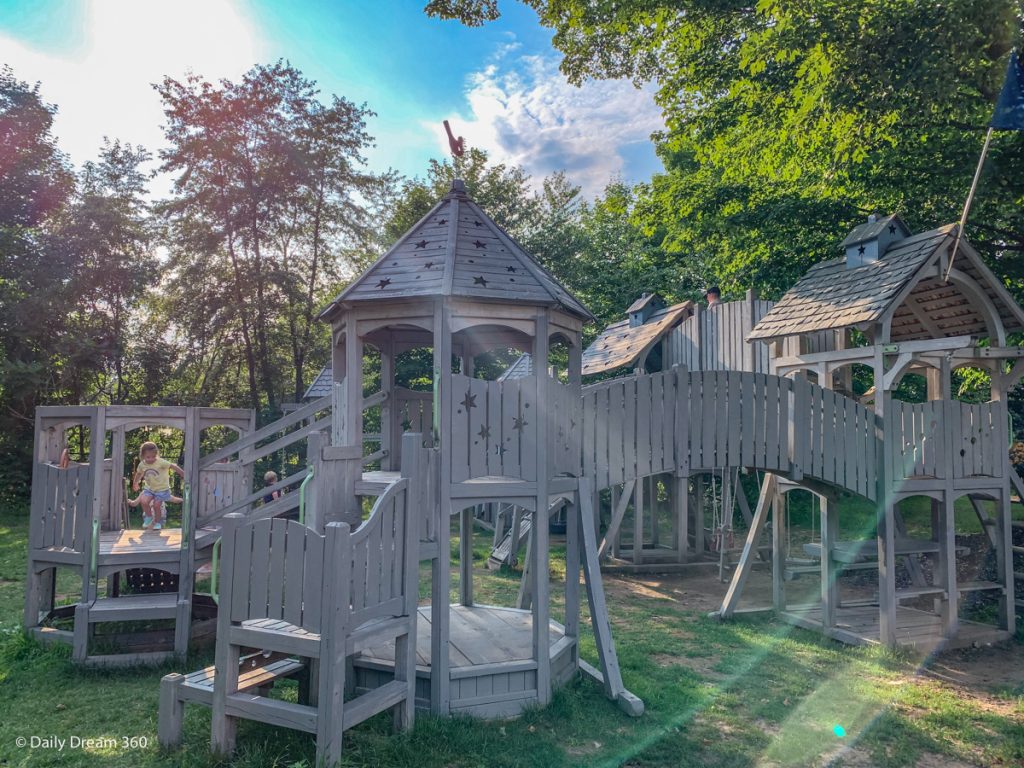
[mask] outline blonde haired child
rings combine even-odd
[[[159,456],[158,446],[153,442],[146,441],[140,448],[140,460],[133,478],[133,490],[137,492],[142,482],[143,488],[140,498],[143,508],[143,528],[147,529],[151,527],[155,530],[161,530],[163,522],[163,505],[172,500],[170,481],[170,475],[172,471],[184,479],[185,474],[181,468]]]

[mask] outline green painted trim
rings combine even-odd
[[[305,525],[306,492],[306,488],[309,483],[314,477],[314,465],[309,465],[309,470],[307,475],[303,480],[299,488],[299,499],[298,520],[301,524]]]
[[[213,544],[211,563],[211,581],[210,594],[215,604],[219,605],[219,591],[218,587],[219,575],[219,556],[222,542],[222,538],[219,537]]]

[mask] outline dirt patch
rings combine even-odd
[[[726,676],[719,672],[715,668],[719,661],[719,656],[690,657],[660,653],[650,656],[651,660],[658,666],[662,668],[667,668],[675,666],[684,667],[690,670],[706,680],[715,681],[725,679]]]

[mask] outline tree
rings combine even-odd
[[[0,497],[25,486],[35,406],[44,395],[55,373],[55,351],[53,342],[63,324],[64,281],[69,277],[70,264],[46,249],[45,230],[52,217],[61,209],[72,187],[72,176],[66,159],[58,150],[51,130],[55,107],[42,101],[38,88],[18,80],[9,68],[0,68],[0,454],[11,457],[0,470]]]
[[[729,289],[755,285],[776,296],[811,263],[835,255],[842,235],[868,211],[899,211],[914,229],[953,222],[958,216],[1005,67],[1005,55],[1020,36],[1020,7],[1014,0],[952,0],[940,3],[894,0],[841,3],[832,0],[735,2],[730,0],[588,2],[584,0],[526,0],[554,33],[553,44],[564,56],[561,69],[577,85],[588,78],[629,78],[638,84],[653,82],[667,129],[654,138],[667,170],[640,191],[638,222],[647,234],[662,233],[666,250],[698,262]],[[1000,136],[969,232],[1002,275],[1018,287],[1024,274],[1017,255],[1024,247],[1024,225],[1018,212],[1024,195],[1024,136]],[[484,23],[488,15],[471,4],[459,9],[466,23]]]
[[[153,251],[154,233],[146,200],[148,175],[141,167],[152,158],[144,148],[107,140],[101,149],[98,162],[86,162],[78,175],[76,192],[60,216],[49,239],[51,252],[64,251],[73,268],[67,291],[65,330],[69,397],[75,402],[104,400],[113,403],[125,403],[132,385],[126,361],[132,358],[130,344],[159,345],[165,343],[160,332],[149,334],[133,333],[137,319],[133,315],[148,286],[159,289],[160,262]]]
[[[290,65],[280,62],[251,69],[238,83],[225,80],[215,85],[193,74],[181,82],[167,77],[157,88],[164,102],[170,148],[162,153],[164,170],[177,173],[173,197],[160,206],[169,226],[172,266],[186,281],[175,281],[168,306],[186,314],[182,327],[195,364],[209,373],[224,362],[221,344],[241,344],[249,406],[276,412],[287,386],[298,399],[304,387],[305,363],[316,333],[312,318],[328,282],[339,278],[341,253],[367,239],[368,215],[361,198],[376,196],[381,179],[360,170],[371,139],[364,128],[370,110],[339,97],[321,104],[315,84]]]

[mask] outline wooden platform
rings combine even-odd
[[[97,564],[102,569],[108,571],[118,568],[141,567],[159,568],[163,565],[177,564],[180,559],[182,533],[180,528],[165,528],[159,531],[136,529],[100,532],[97,550]],[[218,528],[200,528],[196,539],[197,549],[202,549],[213,544],[219,533]]]
[[[899,605],[896,615],[898,645],[925,653],[930,653],[937,650],[968,647],[976,643],[985,644],[1007,640],[1012,634],[993,626],[961,619],[958,633],[950,639],[944,636],[940,617],[924,611]],[[842,607],[837,610],[835,627],[824,633],[839,641],[856,645],[879,643],[879,608],[874,605]],[[798,626],[817,631],[823,631],[820,606],[808,607],[792,607],[780,614],[782,618]]]
[[[485,717],[507,717],[517,714],[537,700],[536,681],[536,664],[532,659],[532,619],[530,611],[490,606],[471,606],[452,605],[450,611],[451,711]],[[386,684],[393,674],[394,644],[388,643],[365,651],[355,661],[357,687],[368,690]],[[430,647],[430,606],[421,606],[417,629],[417,706],[428,710],[430,703],[431,668]],[[564,637],[564,628],[553,620],[550,624],[549,638],[552,678],[556,685],[564,684],[575,671],[575,640]]]

